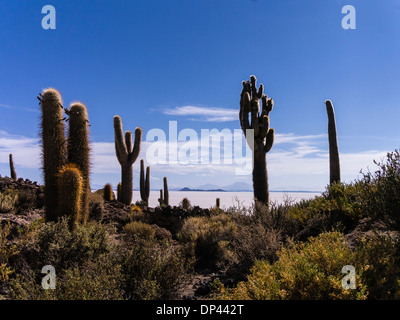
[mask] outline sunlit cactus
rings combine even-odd
[[[62,167],[58,175],[58,189],[59,193],[58,200],[58,210],[57,208],[58,217],[66,216],[70,217],[70,221],[72,227],[79,223],[83,220],[82,215],[82,206],[81,202],[84,185],[81,173],[78,167],[74,164],[68,164]]]
[[[114,198],[114,196],[111,184],[107,183],[104,187],[103,192],[103,197],[105,201],[112,201]]]
[[[89,179],[90,175],[90,164],[89,129],[88,131],[89,123],[87,109],[84,104],[76,102],[72,104],[67,112],[69,116],[68,145],[67,143],[67,157],[68,163],[76,164],[82,175],[82,182],[83,186],[81,203],[82,207],[82,222],[84,223],[87,221],[89,213],[89,205],[88,196],[90,192],[90,183]]]
[[[66,163],[67,155],[67,151],[64,132],[64,124],[62,100],[59,92],[52,88],[44,90],[38,98],[40,102],[41,110],[41,130],[42,166],[44,175],[45,193],[45,213],[46,221],[55,221],[57,217],[58,187],[57,181],[60,170]]]

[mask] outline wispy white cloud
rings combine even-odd
[[[226,122],[233,121],[237,120],[238,116],[238,109],[232,109],[213,107],[184,106],[177,106],[177,107],[164,110],[163,113],[167,115],[182,116],[196,116],[196,118],[192,117],[187,120],[195,121],[218,122]]]
[[[10,110],[15,109],[15,107],[5,104],[0,104],[0,108],[1,108],[12,109]]]
[[[297,136],[292,134],[281,134],[276,136],[276,146],[267,154],[268,169],[271,189],[323,190],[329,179],[329,154],[327,148],[326,135]],[[243,164],[233,161],[229,163],[224,162],[223,154],[219,163],[206,163],[202,162],[203,156],[199,153],[198,163],[175,161],[151,164],[152,181],[158,182],[164,176],[175,176],[175,183],[181,183],[190,182],[196,185],[196,177],[207,177],[216,184],[228,184],[234,179],[238,178],[235,174],[236,169],[243,168]],[[12,135],[0,130],[0,164],[8,164],[8,154],[13,153],[16,166],[40,171],[40,143],[39,139],[16,135]],[[365,150],[367,151],[349,153],[341,152],[340,157],[342,177],[344,181],[349,182],[357,178],[361,168],[364,170],[376,168],[372,160],[380,160],[385,158],[387,151],[379,150]],[[92,176],[100,176],[104,174],[115,174],[119,180],[120,166],[115,155],[114,142],[93,142],[92,147]],[[147,166],[146,153],[153,142],[143,141],[141,147],[141,153],[138,160],[144,158]],[[137,177],[139,170],[139,160],[134,163],[134,173]],[[181,146],[192,142],[177,142],[178,151]],[[242,178],[251,184],[251,174]],[[174,150],[171,154],[174,158],[177,154]],[[169,146],[167,142],[166,148],[168,157]],[[247,155],[246,159],[251,161],[251,155]],[[210,147],[216,145],[211,142]],[[196,147],[195,142],[192,147]]]

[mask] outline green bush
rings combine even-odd
[[[396,149],[393,153],[387,153],[386,162],[379,162],[373,161],[378,165],[378,169],[373,173],[369,172],[363,174],[363,178],[359,182],[363,202],[362,205],[362,209],[366,216],[376,219],[382,220],[396,228],[398,230],[400,230],[400,152]]]
[[[151,225],[138,221],[134,221],[132,222],[127,224],[124,228],[124,232],[130,237],[148,240],[154,239],[155,234],[155,230],[151,226]]]
[[[64,217],[55,222],[43,223],[39,225],[35,229],[27,231],[18,244],[19,255],[15,260],[16,270],[20,267],[28,268],[31,270],[40,270],[45,265],[52,265],[57,271],[66,269],[82,264],[86,261],[93,259],[112,250],[112,243],[110,235],[114,230],[97,222],[89,222],[86,226],[80,225],[74,230],[70,230],[68,218]]]
[[[5,213],[9,212],[14,211],[16,205],[18,200],[18,191],[17,191],[13,189],[6,189],[5,191],[1,192],[0,193],[0,213]]]
[[[200,268],[205,268],[220,269],[232,263],[234,259],[234,255],[231,249],[231,242],[234,238],[237,231],[237,226],[232,217],[232,216],[222,212],[221,214],[213,215],[209,217],[189,217],[184,223],[181,231],[178,235],[178,240],[184,244],[188,255],[196,257],[197,261],[196,265]]]
[[[272,264],[267,261],[257,261],[246,282],[240,282],[236,288],[227,289],[219,283],[219,294],[216,298],[223,299],[253,299],[258,300],[281,299],[366,299],[367,293],[365,284],[361,281],[356,281],[357,288],[355,290],[343,289],[341,281],[344,276],[341,272],[344,265],[354,265],[356,261],[356,256],[349,248],[342,234],[335,232],[321,234],[314,238],[310,238],[308,243],[293,243],[281,249],[278,253],[279,260]],[[356,270],[359,280],[361,270]]]
[[[187,271],[190,265],[184,257],[181,250],[166,242],[158,242],[154,240],[152,241],[143,241],[138,244],[125,247],[123,251],[122,270],[124,277],[124,286],[125,298],[130,300],[171,299],[176,299],[179,295],[180,290],[186,281],[188,276]]]
[[[18,300],[118,300],[123,299],[123,291],[121,290],[123,282],[123,276],[121,273],[121,266],[109,255],[101,255],[94,260],[87,260],[82,265],[71,267],[59,273],[56,272],[56,285],[55,289],[44,290],[41,286],[40,282],[37,280],[38,276],[33,272],[29,276],[18,274],[16,278],[10,280],[10,298]],[[39,274],[39,278],[45,276]]]

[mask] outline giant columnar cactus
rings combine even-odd
[[[13,159],[13,155],[11,154],[9,154],[9,160],[10,170],[10,174],[11,178],[15,180],[17,179],[17,175],[16,173]]]
[[[58,177],[58,188],[59,192],[58,201],[58,216],[66,216],[70,217],[71,228],[72,227],[81,222],[83,218],[82,217],[82,206],[81,202],[82,198],[82,194],[84,190],[82,175],[78,167],[74,164],[68,164],[61,168]]]
[[[116,115],[114,119],[115,147],[118,160],[121,166],[121,188],[120,201],[125,204],[130,205],[132,201],[133,185],[133,178],[132,165],[136,160],[139,154],[142,135],[142,129],[138,127],[135,130],[135,139],[132,147],[132,132],[128,131],[125,134],[125,140],[124,142],[122,123],[120,116]]]
[[[336,183],[340,183],[340,166],[338,146],[336,128],[335,114],[332,102],[330,100],[326,100],[325,105],[326,103],[326,107],[328,118],[328,132],[329,148],[330,170],[330,184]]]
[[[54,89],[50,88],[44,90],[42,94],[38,98],[40,102],[42,115],[41,120],[42,154],[42,165],[44,174],[45,192],[45,215],[47,221],[55,221],[57,217],[58,187],[57,181],[60,170],[66,162],[66,156],[67,152],[66,148],[64,132],[63,109],[61,97],[60,93]]]
[[[67,157],[68,163],[76,164],[82,175],[82,195],[81,204],[82,208],[81,213],[82,222],[86,223],[89,213],[89,209],[88,196],[90,192],[89,188],[89,173],[90,165],[89,156],[90,152],[89,143],[89,137],[88,139],[89,132],[88,128],[89,124],[87,110],[86,106],[81,103],[72,103],[70,109],[66,112],[69,116],[69,123],[68,144],[67,149],[68,153]]]
[[[145,177],[144,170],[144,161],[145,160],[141,159],[140,164],[140,192],[142,201],[145,201],[143,202],[148,203],[149,196],[150,192],[150,168],[148,165],[146,168],[146,175]]]
[[[273,100],[263,93],[263,87],[262,83],[257,91],[256,76],[251,76],[249,81],[243,81],[243,87],[241,95],[239,116],[241,127],[248,143],[253,152],[253,184],[254,196],[257,201],[269,205],[268,178],[266,164],[266,154],[272,147],[274,140],[274,129],[270,127],[270,121],[269,114],[273,107]],[[260,109],[259,102],[260,98],[262,102],[262,109],[260,115]],[[249,122],[249,112],[251,115],[251,122]],[[249,136],[253,133],[255,135]]]

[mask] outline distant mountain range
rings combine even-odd
[[[179,189],[177,190],[182,191],[205,191],[232,192],[249,192],[253,191],[252,189],[252,185],[242,182],[237,182],[230,185],[224,186],[220,186],[212,184],[208,184],[197,186],[199,187],[191,188],[187,187]]]
[[[170,191],[198,191],[221,192],[253,192],[253,187],[251,184],[243,182],[236,182],[229,185],[224,186],[220,186],[212,184],[206,184],[195,187],[181,187],[169,188]],[[270,192],[304,193],[320,193],[323,191],[312,191],[290,190],[270,190]],[[92,189],[96,190],[101,189],[105,186],[97,185],[93,185]],[[136,185],[133,191],[138,191],[139,189]],[[159,191],[159,189],[152,188],[151,191]]]

